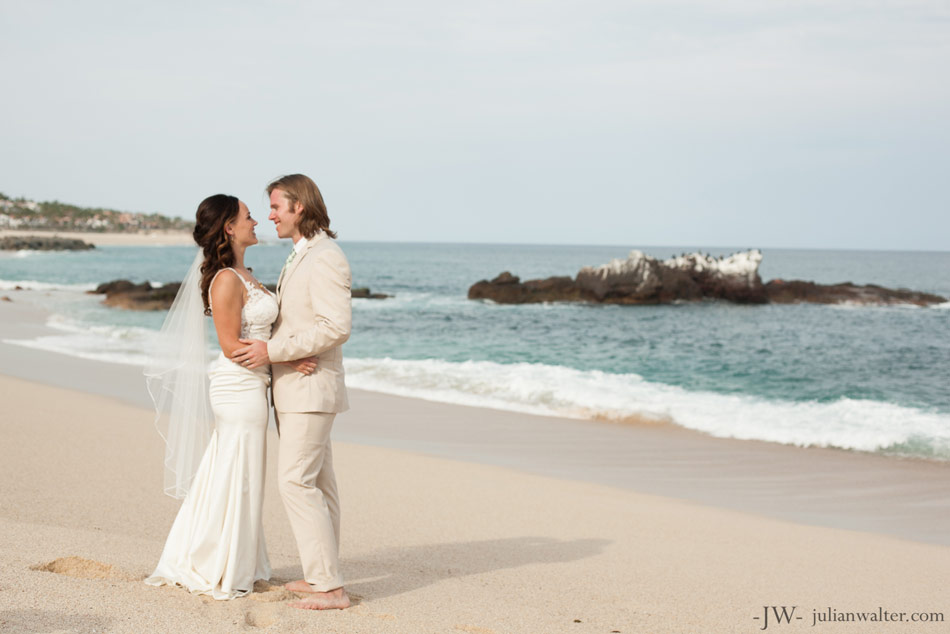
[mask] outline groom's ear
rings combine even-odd
[[[301,214],[304,208],[303,204],[299,201],[298,201],[294,203],[294,213],[299,215],[300,214]]]

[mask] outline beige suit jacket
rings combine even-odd
[[[318,231],[282,273],[278,285],[279,314],[267,345],[269,358],[274,362],[272,387],[275,409],[279,412],[315,412],[338,413],[348,409],[341,345],[349,338],[351,330],[351,274],[347,260],[339,246],[322,231]],[[316,371],[308,377],[288,366],[275,363],[317,355]]]

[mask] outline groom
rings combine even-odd
[[[348,409],[341,346],[349,338],[351,327],[351,276],[347,259],[335,242],[323,198],[315,183],[305,175],[295,174],[279,178],[266,187],[270,197],[270,216],[280,238],[292,238],[294,245],[281,273],[276,289],[280,310],[270,341],[242,340],[246,346],[235,351],[231,359],[252,368],[272,363],[272,387],[280,437],[278,468],[278,485],[300,553],[305,579],[286,584],[285,588],[308,596],[291,606],[308,609],[344,609],[350,605],[339,569],[340,507],[332,460],[330,434],[335,415]],[[281,362],[313,357],[316,367],[312,374],[304,374]]]

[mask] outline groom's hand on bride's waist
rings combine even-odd
[[[246,346],[236,349],[231,356],[232,361],[249,369],[252,369],[270,364],[266,342],[260,340],[250,339],[239,339],[239,342]]]

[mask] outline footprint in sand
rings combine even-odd
[[[30,570],[50,572],[83,579],[102,579],[128,581],[136,580],[134,577],[108,564],[75,556],[56,559],[47,563],[32,565]]]
[[[259,580],[254,583],[253,591],[248,597],[253,600],[267,603],[283,601],[296,600],[297,596],[293,593],[287,590],[280,584],[272,584],[267,581]]]
[[[245,625],[262,628],[267,627],[277,622],[280,616],[279,612],[281,608],[278,605],[268,604],[253,607],[244,612]]]

